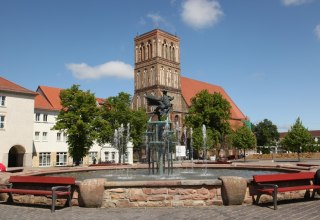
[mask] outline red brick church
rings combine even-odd
[[[144,96],[147,95],[162,96],[162,90],[166,89],[168,91],[168,95],[174,97],[173,103],[173,110],[170,116],[170,120],[183,125],[184,117],[188,112],[188,110],[191,104],[191,98],[193,97],[199,92],[203,90],[207,90],[211,93],[219,93],[232,105],[230,123],[233,128],[242,125],[242,121],[248,119],[241,111],[222,87],[188,78],[182,76],[180,65],[180,39],[176,36],[159,29],[156,29],[138,36],[134,39],[135,47],[134,58],[135,56],[134,83],[134,95],[132,105],[133,109],[146,108],[148,113],[152,113],[153,109],[147,106],[147,102]]]

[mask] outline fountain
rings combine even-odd
[[[203,139],[203,164],[205,165],[204,174],[205,176],[207,173],[207,165],[206,161],[207,147],[206,138],[207,140],[206,127],[203,123],[202,129]]]
[[[146,145],[148,150],[147,157],[148,163],[149,173],[155,174],[155,170],[158,175],[164,175],[166,168],[168,175],[172,173],[173,165],[173,138],[172,136],[173,132],[171,129],[171,123],[167,117],[166,121],[154,121],[148,120],[148,129],[146,132]],[[165,165],[167,161],[167,166]]]
[[[192,168],[192,172],[182,172],[176,166],[174,170],[173,157],[174,147],[176,143],[173,135],[178,131],[173,131],[170,115],[171,104],[165,100],[159,104],[159,102],[165,98],[166,91],[163,98],[147,97],[148,103],[158,103],[157,109],[153,113],[158,116],[158,120],[152,122],[152,115],[147,123],[147,129],[145,133],[145,140],[148,165],[144,164],[131,166],[125,165],[120,168],[119,166],[103,168],[99,167],[89,168],[82,169],[86,172],[76,172],[78,181],[87,182],[88,179],[105,179],[97,184],[93,180],[91,185],[104,186],[104,192],[98,195],[91,193],[94,195],[103,198],[101,206],[106,208],[115,207],[158,207],[201,206],[211,206],[217,204],[222,205],[223,181],[228,181],[228,179],[219,180],[218,178],[225,175],[232,176],[239,176],[239,174],[247,174],[243,178],[250,178],[254,175],[267,171],[255,170],[240,172],[245,168],[240,165],[232,165],[228,164],[216,166],[212,164],[205,163],[207,147],[207,133],[205,124],[202,126],[203,144],[203,164],[193,164],[192,127],[189,134]],[[128,123],[126,130],[123,125],[114,132],[114,145],[119,151],[119,161],[123,160],[126,151],[124,144],[129,140],[130,126]],[[187,128],[184,128],[184,143],[186,146],[187,132]],[[269,168],[271,173],[280,172],[275,168]],[[75,176],[69,171],[61,175]],[[162,116],[166,116],[164,121],[160,120]],[[245,183],[245,192],[249,191]],[[248,192],[246,200],[251,198]],[[201,175],[203,172],[203,168],[205,168],[205,175]],[[118,174],[122,171],[123,175]],[[208,169],[210,167],[217,169]]]
[[[127,123],[127,128],[125,128],[123,124],[117,129],[115,129],[115,130],[113,138],[113,147],[118,150],[119,154],[119,158],[118,161],[120,165],[121,163],[121,159],[123,164],[126,162],[127,149],[127,145],[130,140],[130,123]]]

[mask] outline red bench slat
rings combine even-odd
[[[318,185],[302,185],[304,186],[300,186],[284,187],[278,188],[278,192],[285,192],[296,191],[303,190],[316,189],[320,189],[320,186]],[[274,188],[267,188],[265,189],[258,189],[258,191],[261,191],[259,192],[269,194],[271,195],[274,190]]]
[[[32,195],[37,195],[47,196],[52,195],[51,212],[55,212],[55,202],[58,197],[67,196],[67,202],[70,207],[72,206],[71,201],[73,193],[72,186],[76,185],[75,184],[75,177],[55,177],[49,176],[51,177],[43,176],[10,176],[9,181],[9,185],[5,184],[1,184],[2,186],[6,186],[10,188],[4,188],[0,189],[0,193],[8,193],[9,197],[8,200],[13,202],[13,194]],[[52,187],[57,187],[56,190],[53,190]]]
[[[13,189],[8,188],[4,189],[0,189],[0,193],[8,193],[10,192],[16,194],[22,194],[39,195],[52,195],[52,191],[44,190],[37,190],[19,189]],[[67,191],[56,191],[56,194],[59,196],[70,195],[71,193]]]
[[[314,181],[315,177],[315,172],[299,172],[301,173],[278,174],[254,175],[253,180],[257,188],[257,199],[254,198],[254,193],[252,196],[254,203],[258,204],[261,195],[264,194],[271,195],[273,198],[274,209],[277,209],[277,193],[305,190],[307,194],[307,190],[313,189],[312,198],[314,197],[316,190],[320,189],[320,185],[313,185],[312,181]],[[277,192],[275,195],[274,192]]]
[[[51,184],[60,184],[64,185],[67,184],[74,185],[75,183],[75,178],[71,177],[62,177],[44,176],[10,176],[9,181],[11,183],[32,183]]]
[[[315,174],[314,172],[301,172],[299,173],[280,174],[271,174],[259,175],[255,175],[253,176],[253,180],[257,183],[276,182],[283,181],[287,181],[302,180],[313,179]]]

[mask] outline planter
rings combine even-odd
[[[79,206],[81,206],[91,208],[96,208],[101,207],[103,199],[104,191],[104,185],[106,180],[102,178],[98,178],[100,179],[87,179],[83,181],[79,184]]]
[[[241,205],[243,202],[246,194],[247,186],[247,180],[241,177],[226,176],[222,176],[218,178],[222,181],[221,192],[222,200],[224,205]]]

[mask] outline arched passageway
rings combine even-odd
[[[25,148],[23,146],[19,145],[14,145],[16,146],[11,147],[9,151],[8,162],[8,167],[22,167],[24,166],[24,162]]]

